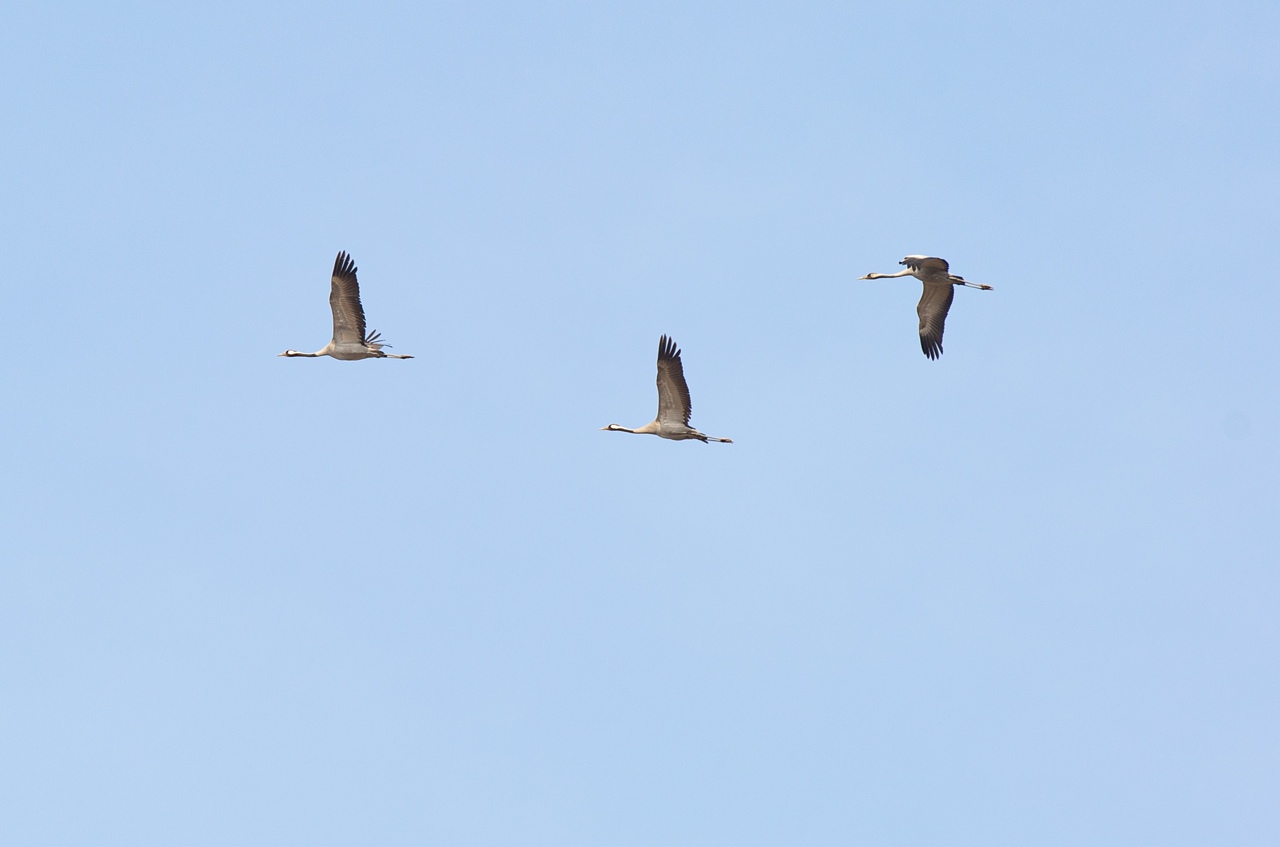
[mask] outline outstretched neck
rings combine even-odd
[[[912,270],[908,268],[896,273],[890,274],[871,273],[859,278],[866,280],[877,279],[898,278],[912,275]]]
[[[628,428],[615,424],[611,424],[603,428],[603,430],[625,432],[635,434],[654,434],[656,435],[660,433],[660,427],[658,421],[654,421],[639,428],[634,429]]]
[[[310,353],[291,350],[286,350],[286,351],[278,355],[288,357],[318,357],[324,354],[321,352]]]

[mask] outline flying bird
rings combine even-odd
[[[904,258],[899,264],[906,266],[905,270],[892,274],[871,273],[859,278],[864,280],[913,276],[923,282],[923,293],[917,307],[919,319],[919,333],[922,350],[929,359],[935,360],[943,353],[942,342],[945,320],[954,298],[954,287],[958,285],[985,290],[993,290],[992,286],[969,282],[958,276],[950,274],[948,262],[941,258],[912,255]]]
[[[683,373],[681,352],[673,340],[663,334],[659,343],[657,363],[657,386],[659,398],[658,414],[654,421],[636,429],[629,429],[616,424],[610,424],[601,430],[657,435],[662,438],[677,440],[697,439],[705,443],[710,441],[726,443],[732,443],[731,439],[708,436],[688,426],[691,410],[690,393]]]
[[[412,359],[411,355],[399,355],[383,352],[383,348],[391,346],[381,341],[380,333],[374,331],[366,333],[366,323],[360,297],[356,266],[350,256],[343,250],[337,254],[333,270],[330,299],[333,321],[333,336],[329,344],[317,352],[311,353],[288,350],[278,355],[289,357],[313,357],[328,356],[342,360],[356,360],[372,358]]]

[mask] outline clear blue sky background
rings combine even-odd
[[[1280,832],[1280,584],[1276,236],[1280,226],[1280,6],[1274,3],[1042,3],[268,4],[29,4],[7,9],[0,33],[0,170],[7,309],[0,529],[0,837],[6,845],[794,845],[1265,844]],[[327,343],[329,269],[340,248],[358,262],[369,322],[413,362],[276,358]],[[941,361],[927,362],[916,339],[916,280],[856,281],[912,252],[939,255],[995,292],[957,291]],[[597,431],[652,419],[655,348],[663,332],[682,344],[697,426],[735,444],[676,443]]]

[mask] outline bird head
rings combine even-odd
[[[624,431],[624,428],[619,425],[615,423],[610,424],[601,428],[601,431]]]

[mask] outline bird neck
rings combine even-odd
[[[896,278],[913,275],[912,271],[909,268],[893,274],[871,273],[859,278],[863,280],[870,280],[892,278]]]

